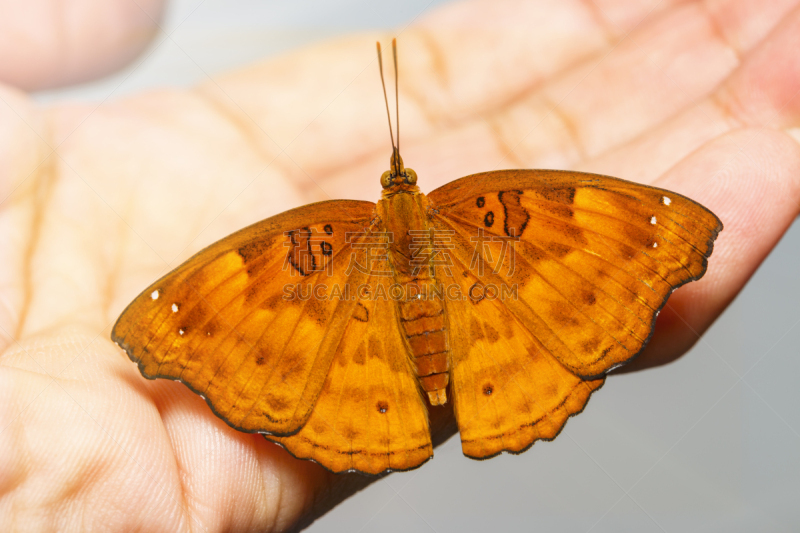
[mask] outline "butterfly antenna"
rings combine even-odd
[[[396,42],[396,38],[392,39],[393,58],[394,62],[395,78],[396,111],[396,126],[397,148],[398,156],[400,151],[399,119],[399,105],[398,76],[397,46]]]
[[[390,137],[393,149],[396,151],[397,149],[395,145],[394,138],[391,125],[391,121],[389,109],[388,99],[385,86],[382,63],[382,58],[380,42],[376,42],[378,57],[380,75],[382,84],[384,97],[386,106],[387,115],[387,119],[389,123]],[[395,163],[395,173],[397,170],[397,163]]]

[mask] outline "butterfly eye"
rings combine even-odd
[[[386,171],[382,174],[380,182],[383,188],[387,188],[391,186],[393,182],[392,174],[391,171]]]
[[[417,176],[416,172],[409,168],[405,168],[406,182],[407,183],[411,185],[415,185],[417,181]]]

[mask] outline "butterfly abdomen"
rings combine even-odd
[[[398,302],[400,319],[409,352],[420,386],[427,394],[431,405],[442,405],[447,402],[446,391],[449,380],[448,336],[442,291],[433,274],[436,263],[435,237],[427,215],[427,199],[415,188],[404,193],[384,193],[384,198],[378,203],[377,211],[383,223],[383,228],[393,236],[389,256],[396,284],[403,288],[402,297]]]
[[[400,284],[405,288],[406,298],[398,302],[403,333],[407,341],[411,358],[416,370],[420,386],[428,395],[431,405],[441,405],[446,403],[446,388],[449,382],[448,345],[448,335],[443,304],[435,280],[431,279],[415,279]]]

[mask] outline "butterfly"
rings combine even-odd
[[[377,474],[416,468],[433,456],[428,407],[452,402],[465,456],[480,459],[527,450],[535,441],[555,439],[569,417],[582,411],[592,393],[601,387],[608,372],[633,359],[648,344],[657,316],[673,290],[703,276],[722,222],[705,207],[679,194],[602,175],[554,170],[502,170],[469,175],[423,195],[414,170],[405,167],[389,123],[393,149],[389,168],[380,178],[383,189],[379,202],[332,200],[298,207],[249,226],[205,248],[143,291],[121,314],[110,336],[138,366],[144,377],[179,380],[204,398],[214,413],[239,431],[261,433],[299,458],[313,460],[332,471]]]

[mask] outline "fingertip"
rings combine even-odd
[[[140,0],[133,2],[122,0],[98,2],[90,0],[75,0],[65,3],[42,0],[34,0],[26,2],[4,2],[0,4],[0,81],[28,91],[64,86],[100,77],[121,68],[141,53],[155,34],[164,8],[165,0]]]
[[[744,129],[734,131],[710,142],[690,155],[653,184],[677,192],[704,205],[719,217],[724,226],[715,243],[705,276],[700,280],[680,288],[674,293],[658,319],[653,338],[641,356],[622,371],[632,371],[667,363],[679,357],[689,349],[735,297],[794,221],[800,210],[800,145],[784,132],[765,129]]]

